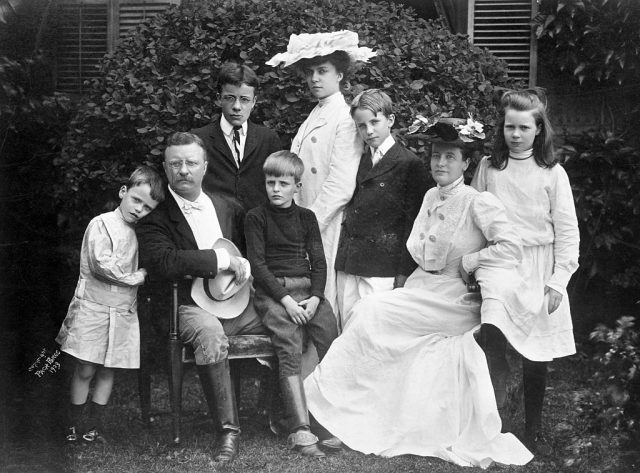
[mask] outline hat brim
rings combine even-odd
[[[249,276],[242,285],[235,285],[235,276],[233,272],[226,270],[218,272],[214,278],[194,278],[191,289],[191,297],[198,306],[221,319],[235,318],[245,310],[248,304],[253,277]],[[241,253],[233,242],[225,238],[219,238],[213,245],[212,249],[225,249],[231,256],[242,257]],[[224,296],[215,297],[222,292]]]
[[[372,57],[378,55],[371,48],[358,46],[358,37],[357,33],[346,30],[341,31],[309,34],[303,33],[299,35],[293,34],[290,37],[287,51],[273,56],[266,64],[275,67],[279,65],[287,67],[298,62],[303,59],[310,59],[321,56],[325,56],[337,51],[345,51],[352,62],[366,62]]]
[[[195,303],[201,308],[221,319],[231,319],[237,317],[246,309],[250,299],[251,287],[251,282],[254,278],[248,278],[234,295],[225,300],[218,300],[210,298],[207,294],[205,288],[205,284],[209,284],[208,278],[195,278],[192,285],[191,296]]]

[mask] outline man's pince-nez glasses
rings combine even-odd
[[[254,98],[243,96],[237,97],[233,95],[225,95],[227,94],[219,96],[221,102],[228,105],[235,104],[236,100],[240,102],[241,106],[248,106],[254,103]]]
[[[168,166],[172,169],[176,171],[182,169],[183,165],[187,164],[186,165],[189,170],[196,169],[201,163],[197,161],[187,160],[175,160],[177,161],[172,161],[168,162]]]

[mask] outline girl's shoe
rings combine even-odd
[[[106,444],[108,443],[106,439],[100,434],[98,430],[94,429],[92,429],[83,434],[82,438],[85,442],[92,443],[97,443]]]
[[[70,426],[69,428],[68,426],[66,433],[65,440],[67,444],[75,444],[78,440],[78,435],[76,431],[76,427],[74,426]]]

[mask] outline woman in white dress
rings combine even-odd
[[[510,229],[503,205],[491,194],[478,192],[463,182],[463,172],[469,165],[468,147],[461,138],[471,141],[484,135],[464,135],[466,129],[453,119],[442,119],[431,131],[440,138],[432,144],[431,171],[438,185],[427,192],[407,243],[408,249],[419,266],[407,280],[404,287],[364,298],[355,305],[344,332],[333,344],[322,362],[305,381],[308,407],[327,437],[329,431],[353,450],[385,456],[408,454],[438,457],[459,465],[487,467],[493,462],[522,465],[528,462],[533,456],[512,434],[503,434],[485,356],[474,337],[480,324],[480,297],[478,293],[470,293],[465,282],[472,273],[482,288],[482,294],[509,304],[509,277],[521,256],[520,240]]]
[[[286,52],[275,55],[267,64],[276,66],[282,63],[285,67],[292,65],[304,75],[311,94],[318,100],[318,104],[302,124],[292,142],[291,151],[297,154],[304,162],[305,170],[301,180],[303,186],[297,196],[298,205],[313,210],[318,220],[324,250],[327,260],[327,281],[324,294],[338,317],[335,262],[343,210],[351,198],[355,187],[356,176],[364,144],[358,135],[347,104],[341,90],[351,67],[357,61],[366,61],[375,54],[370,48],[358,47],[358,34],[347,30],[329,33],[291,35]]]

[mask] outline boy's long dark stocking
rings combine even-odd
[[[546,386],[547,370],[548,362],[537,362],[529,360],[523,357],[523,381],[524,395],[525,417],[525,438],[527,442],[534,444],[537,442],[540,432],[542,411]]]
[[[89,414],[88,418],[87,431],[96,430],[100,433],[103,429],[103,421],[104,415],[105,405],[101,405],[91,401],[89,407]]]
[[[69,408],[69,414],[68,418],[69,426],[79,428],[79,427],[86,404],[87,403],[77,405],[77,404],[70,403]]]

